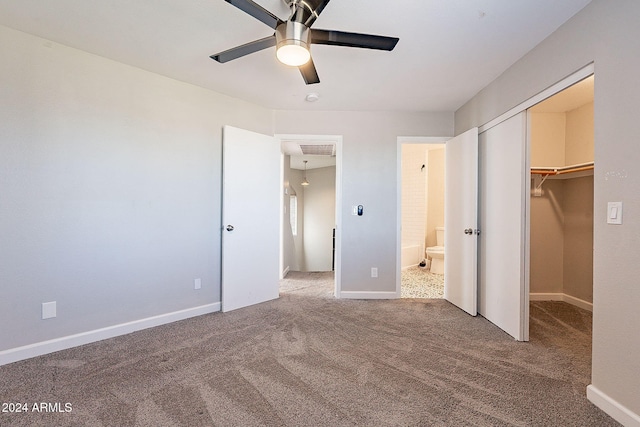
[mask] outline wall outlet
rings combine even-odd
[[[373,278],[377,278],[378,276],[378,268],[374,267],[372,267],[371,270],[371,277]]]
[[[195,280],[194,278],[194,289],[197,289],[195,290],[201,289],[201,280],[200,278],[196,278]]]
[[[43,319],[55,318],[57,315],[56,301],[54,301],[50,302],[42,303],[42,319],[45,320]]]

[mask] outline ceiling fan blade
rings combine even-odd
[[[311,15],[304,24],[308,27],[309,27],[313,24],[325,7],[326,7],[330,0],[316,0],[315,3],[316,3],[313,8],[313,11]]]
[[[320,81],[314,64],[311,58],[307,63],[299,67],[299,69],[305,82],[307,85],[319,83]]]
[[[311,29],[311,43],[318,44],[332,45],[383,50],[390,51],[394,49],[399,39],[394,37],[389,37],[376,35],[353,33],[331,30]]]
[[[232,48],[209,57],[220,63],[224,63],[247,55],[276,45],[276,37],[274,35],[268,37],[250,42],[246,44]]]
[[[251,0],[224,0],[227,2],[264,23],[273,29],[274,29],[280,24],[284,22],[261,6],[257,4]]]

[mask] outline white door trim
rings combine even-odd
[[[282,140],[322,141],[331,142],[336,144],[336,208],[335,219],[336,223],[335,252],[335,267],[334,276],[335,283],[334,294],[336,298],[340,298],[341,286],[341,271],[342,213],[342,159],[343,135],[325,135],[303,134],[274,134],[275,137],[281,144]],[[282,273],[283,255],[283,248],[282,231],[280,234],[280,270]],[[281,218],[284,213],[282,212],[283,203],[281,199]],[[281,191],[281,198],[283,197]]]
[[[402,244],[402,211],[401,207],[402,203],[402,144],[442,144],[452,138],[451,136],[435,137],[411,137],[399,136],[397,139],[397,160],[396,168],[397,172],[396,185],[396,219],[396,285],[395,298],[401,298],[401,276],[402,264],[401,260]]]

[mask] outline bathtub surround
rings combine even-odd
[[[69,402],[74,410],[68,413],[0,414],[0,423],[15,427],[38,425],[269,425],[287,426],[422,425],[547,425],[614,426],[618,424],[588,402],[583,392],[589,380],[591,314],[560,302],[533,303],[531,343],[518,343],[480,317],[472,318],[443,300],[405,300],[373,301],[332,299],[332,274],[293,273],[283,282],[282,299],[227,313],[215,313],[0,367],[0,402]]]
[[[403,144],[401,150],[402,161],[401,165],[402,169],[401,203],[402,223],[402,267],[406,268],[417,265],[425,258],[424,247],[426,231],[427,207],[427,186],[428,168],[424,165],[428,164],[428,144]]]

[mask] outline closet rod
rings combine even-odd
[[[539,168],[531,167],[531,174],[546,175],[557,175],[575,172],[585,171],[594,169],[594,162],[585,163],[576,165],[562,167],[552,168],[551,167],[545,168]]]
[[[585,171],[594,169],[594,164],[589,166],[575,167],[573,168],[556,171],[558,175],[563,174],[575,172]]]

